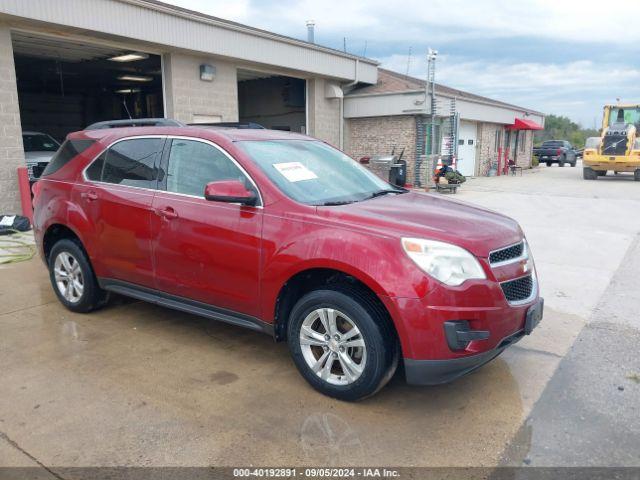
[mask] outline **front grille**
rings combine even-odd
[[[602,149],[602,155],[625,155],[627,150],[628,144],[628,139],[626,135],[612,134],[607,134],[604,138]]]
[[[492,264],[504,262],[522,256],[524,249],[524,243],[520,242],[519,244],[514,245],[498,250],[491,252],[489,258],[489,262]]]
[[[508,302],[515,302],[528,299],[532,295],[534,284],[533,279],[531,275],[510,281],[505,282],[501,284],[502,289]]]

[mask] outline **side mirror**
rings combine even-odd
[[[216,181],[208,183],[205,187],[204,195],[206,200],[230,203],[238,203],[242,205],[255,205],[257,202],[257,197],[254,191],[248,191],[243,182],[236,180],[225,180],[223,181]]]

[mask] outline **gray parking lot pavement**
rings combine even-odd
[[[71,314],[54,299],[43,264],[38,260],[0,267],[0,385],[0,464],[6,466],[187,466],[309,465],[486,466],[516,464],[557,465],[562,447],[586,431],[603,459],[609,456],[631,466],[638,458],[616,450],[638,439],[623,423],[639,403],[640,386],[633,378],[639,367],[626,359],[636,354],[638,324],[633,312],[640,303],[632,284],[635,268],[623,259],[633,254],[640,227],[640,185],[625,178],[606,178],[593,182],[582,181],[580,168],[541,167],[520,177],[481,178],[469,180],[454,198],[501,211],[517,219],[523,226],[534,254],[547,309],[539,329],[482,369],[449,385],[422,388],[405,386],[400,374],[378,396],[353,404],[336,401],[314,392],[297,373],[285,347],[262,335],[140,302],[116,298],[107,308],[90,315]],[[585,456],[569,456],[572,465],[586,464]],[[620,421],[609,422],[613,401]],[[595,443],[598,438],[616,441]]]

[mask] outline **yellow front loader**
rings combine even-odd
[[[587,180],[595,180],[599,176],[605,176],[608,171],[618,172],[633,172],[635,181],[640,181],[640,105],[605,105],[604,112],[601,137],[594,137],[587,139],[583,156],[583,178]]]

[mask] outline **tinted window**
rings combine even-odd
[[[86,173],[87,179],[120,185],[150,188],[155,188],[158,175],[157,162],[163,147],[164,139],[150,138],[125,140],[117,143],[97,158],[87,169]]]
[[[228,157],[215,147],[199,141],[183,140],[173,140],[170,151],[167,176],[167,191],[203,197],[206,184],[213,181],[226,180],[239,180],[245,182],[248,188],[253,188],[241,170]]]
[[[44,176],[52,174],[61,168],[79,154],[83,152],[91,146],[96,141],[90,140],[80,139],[82,140],[66,140],[58,150],[45,169],[42,175]]]

